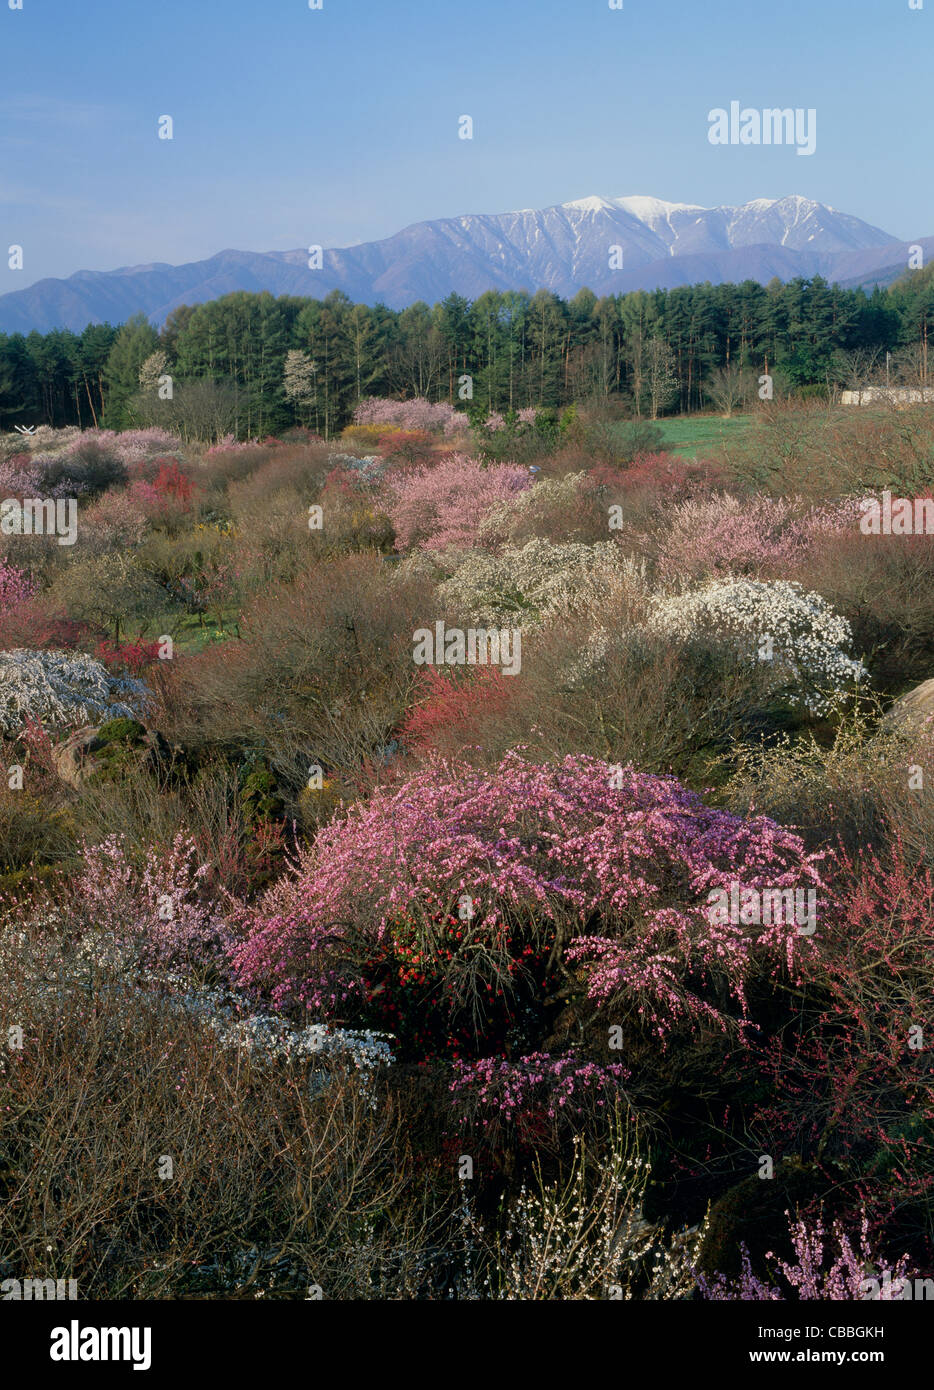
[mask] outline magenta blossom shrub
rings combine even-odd
[[[304,1009],[326,1018],[343,1017],[348,1007],[365,1000],[368,990],[362,972],[354,963],[346,934],[346,924],[333,921],[323,912],[316,921],[307,911],[276,911],[277,901],[290,895],[273,890],[267,897],[265,910],[259,913],[241,912],[238,922],[245,923],[250,934],[245,946],[241,940],[232,946],[231,955],[235,974],[243,983],[256,983],[266,974],[267,950],[274,942],[300,943],[301,979],[299,988],[293,992],[284,980],[271,991],[274,1002],[279,1006],[299,1001]],[[255,939],[258,929],[262,932],[262,942]]]
[[[383,506],[393,525],[399,551],[415,545],[427,550],[439,550],[449,546],[468,547],[475,543],[478,525],[491,510],[530,486],[532,480],[527,469],[512,465],[484,465],[464,455],[455,454],[434,465],[393,477],[385,484]]]
[[[869,1301],[898,1301],[910,1296],[907,1284],[917,1273],[909,1267],[909,1256],[903,1255],[892,1268],[870,1248],[867,1217],[863,1210],[858,1248],[853,1243],[840,1222],[834,1224],[833,1233],[837,1249],[835,1256],[825,1249],[826,1234],[822,1219],[818,1217],[811,1229],[804,1219],[792,1220],[789,1214],[789,1227],[797,1263],[776,1260],[776,1271],[782,1274],[798,1300]],[[698,1286],[704,1298],[719,1301],[784,1301],[785,1296],[779,1288],[765,1283],[753,1273],[747,1248],[742,1246],[742,1272],[738,1280],[730,1280],[720,1273],[710,1280],[697,1275]],[[777,1260],[773,1252],[767,1252],[766,1259]]]
[[[371,398],[362,402],[356,409],[353,419],[356,425],[392,425],[404,430],[422,430],[452,438],[467,432],[468,424],[467,417],[447,402],[431,403],[426,398],[417,397],[407,400],[395,400],[387,398]]]
[[[631,1018],[665,1038],[676,1019],[709,1019],[726,1028],[730,1017],[746,1020],[745,984],[754,968],[787,968],[806,941],[791,924],[744,925],[712,920],[709,893],[736,885],[757,890],[820,885],[815,856],[806,854],[801,838],[763,817],[748,820],[707,806],[674,778],[651,776],[583,756],[568,756],[558,763],[533,763],[514,751],[492,773],[436,760],[395,790],[383,789],[320,830],[289,876],[273,887],[248,921],[245,940],[234,951],[234,968],[243,983],[265,987],[279,1006],[300,1007],[317,993],[323,965],[346,970],[352,958],[359,972],[406,920],[419,934],[418,958],[445,959],[438,990],[459,999],[509,987],[516,961],[558,949],[582,982],[594,1014],[609,1007],[613,1020]],[[431,924],[460,922],[454,945]],[[332,945],[320,947],[324,931],[332,933]]]
[[[454,1062],[454,1078],[450,1086],[462,1128],[475,1124],[485,1130],[539,1110],[549,1119],[579,1119],[588,1109],[612,1107],[620,1087],[631,1073],[620,1063],[602,1065],[573,1055],[553,1056],[546,1053],[533,1053],[513,1061],[502,1057]]]

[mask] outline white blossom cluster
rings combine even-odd
[[[0,652],[0,730],[8,734],[18,732],[27,716],[38,719],[49,725],[66,726],[91,723],[98,718],[138,717],[146,702],[146,687],[140,680],[112,675],[102,663],[84,654],[49,650],[14,649]]]
[[[475,1269],[475,1252],[492,1244],[466,1193],[460,1212],[464,1261],[457,1297],[467,1299],[527,1300],[566,1299],[674,1300],[691,1298],[697,1284],[694,1273],[708,1223],[666,1235],[662,1227],[647,1220],[641,1208],[651,1171],[646,1161],[625,1154],[617,1144],[604,1165],[597,1169],[579,1136],[574,1136],[574,1165],[568,1179],[546,1185],[539,1174],[531,1188],[524,1183],[505,1208],[506,1228],[496,1245],[497,1257],[492,1277]]]
[[[602,624],[588,634],[576,657],[568,665],[563,674],[563,680],[566,687],[573,690],[589,687],[594,681],[604,674],[618,641],[618,636]]]
[[[381,477],[385,467],[385,460],[379,455],[356,456],[345,453],[331,453],[329,457],[329,462],[335,465],[346,469],[368,481],[374,481]]]
[[[846,654],[853,637],[848,620],[835,612],[820,594],[805,591],[795,581],[764,581],[727,576],[679,594],[657,596],[650,604],[646,629],[683,640],[714,634],[732,643],[752,660],[772,662],[776,691],[790,688],[791,699],[815,713],[825,713],[838,696],[868,675],[863,663]]]
[[[132,1026],[133,1003],[141,990],[158,993],[170,1008],[178,1010],[214,1032],[221,1047],[245,1051],[259,1062],[290,1062],[322,1057],[347,1062],[367,1079],[377,1068],[392,1063],[391,1035],[370,1030],[352,1030],[316,1023],[294,1028],[286,1020],[262,1012],[229,989],[205,985],[176,972],[148,972],[141,984],[131,949],[115,942],[111,935],[93,929],[65,942],[65,920],[56,909],[35,911],[27,925],[19,920],[0,923],[0,973],[11,975],[15,972],[30,983],[32,993],[52,1010],[61,990],[109,991],[112,1002],[119,998],[127,1028]]]
[[[390,1064],[393,1059],[388,1035],[370,1030],[356,1031],[315,1023],[299,1028],[292,1027],[282,1018],[245,1008],[243,1001],[229,991],[217,987],[195,986],[175,975],[166,978],[179,991],[171,995],[173,1003],[214,1031],[222,1047],[248,1051],[263,1059],[288,1061],[312,1057],[331,1056],[349,1061],[361,1072],[370,1073],[377,1067]]]
[[[520,548],[505,548],[499,556],[477,551],[466,552],[455,564],[453,571],[440,588],[439,597],[447,607],[480,623],[504,624],[520,615],[528,625],[540,621],[562,606],[580,603],[596,597],[625,568],[625,561],[618,547],[611,541],[592,545],[576,542],[554,544],[542,538],[534,538]]]
[[[533,486],[497,503],[483,516],[477,531],[478,544],[484,548],[494,548],[514,542],[517,534],[525,526],[535,527],[541,513],[571,516],[579,500],[581,487],[586,480],[586,473],[580,472],[557,477],[539,479]]]

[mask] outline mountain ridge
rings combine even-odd
[[[82,330],[89,322],[121,322],[140,310],[158,327],[178,305],[200,303],[239,290],[321,298],[338,288],[355,301],[401,309],[419,300],[433,303],[456,291],[473,300],[486,290],[549,290],[568,299],[585,287],[600,295],[697,283],[822,276],[852,285],[890,283],[900,262],[906,269],[910,245],[934,248],[932,237],[909,243],[855,217],[799,194],[708,208],[639,194],[614,198],[594,195],[545,208],[494,214],[471,214],[414,223],[384,239],[324,251],[322,268],[311,270],[306,250],[254,252],[232,248],[178,266],[158,261],[106,271],[79,270],[67,278],[45,278],[24,289],[0,295],[0,332]]]

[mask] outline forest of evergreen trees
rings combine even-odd
[[[680,413],[739,404],[761,372],[774,373],[786,390],[821,395],[897,369],[902,380],[928,382],[927,340],[934,313],[934,279],[929,266],[870,294],[815,279],[695,286],[598,298],[584,289],[568,302],[548,292],[487,292],[471,303],[455,293],[433,307],[421,302],[401,311],[355,304],[337,290],[322,300],[238,292],[204,304],[176,308],[159,333],[140,315],[119,326],[91,324],[80,335],[69,331],[0,335],[0,430],[35,424],[113,427],[166,423],[192,438],[263,437],[301,423],[329,437],[346,424],[357,402],[366,395],[422,396],[453,401],[483,414],[605,398],[636,415]]]

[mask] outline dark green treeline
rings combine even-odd
[[[889,352],[918,363],[926,380],[928,334],[934,322],[934,278],[930,266],[872,294],[830,285],[821,279],[696,286],[599,298],[584,289],[568,302],[548,292],[487,292],[471,303],[455,293],[433,307],[421,302],[401,311],[355,304],[337,290],[322,301],[239,292],[199,306],[176,308],[159,334],[139,315],[122,326],[92,325],[79,334],[63,332],[0,335],[0,431],[21,423],[113,427],[183,421],[185,433],[204,437],[229,428],[240,437],[262,437],[300,423],[331,436],[347,422],[358,400],[367,395],[419,395],[461,403],[463,378],[471,377],[474,409],[504,411],[530,406],[560,407],[575,399],[615,398],[638,414],[689,412],[717,404],[716,387],[737,373],[778,372],[787,388],[807,394],[854,383],[847,378],[876,369]],[[307,354],[310,386],[304,397],[288,396],[284,384],[285,355],[294,350]],[[156,380],[170,374],[177,403],[157,400]]]

